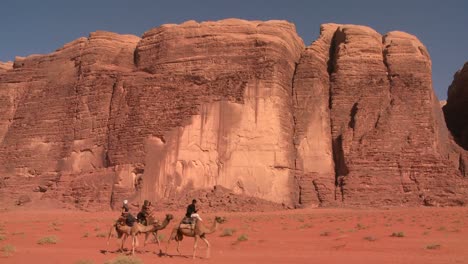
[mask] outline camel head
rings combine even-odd
[[[216,222],[221,224],[227,221],[225,217],[222,217],[216,216],[215,219]]]
[[[173,215],[171,214],[166,214],[166,219],[169,221],[173,219]]]

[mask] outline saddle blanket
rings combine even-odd
[[[195,225],[193,224],[180,224],[179,227],[181,229],[194,229]]]

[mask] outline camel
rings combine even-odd
[[[109,241],[112,234],[112,231],[115,229],[117,233],[117,239],[121,238],[121,245],[119,249],[119,251],[123,251],[123,247],[127,237],[131,235],[131,227],[123,223],[116,222],[115,224],[111,226],[109,232],[107,241],[107,245],[109,245]],[[148,218],[148,226],[158,225],[159,221],[158,220],[154,218],[153,214],[151,214]],[[160,243],[159,239],[157,235],[157,231],[161,229],[164,229],[166,226],[162,227],[153,231],[153,235],[158,243],[158,247],[160,248]],[[149,233],[145,233],[145,238],[144,245],[146,245]],[[170,216],[168,215],[166,215],[166,218]],[[170,215],[171,219],[172,219],[172,215]]]
[[[169,244],[171,240],[175,240],[177,243],[177,253],[181,254],[179,250],[180,243],[184,236],[190,237],[194,237],[194,242],[192,258],[195,258],[198,240],[199,238],[203,240],[207,246],[206,258],[210,257],[210,244],[205,235],[213,233],[217,230],[219,224],[223,224],[226,220],[225,218],[216,216],[211,227],[211,228],[206,227],[202,222],[203,221],[196,220],[195,224],[193,229],[189,228],[180,228],[180,226],[173,229],[170,237],[167,244],[166,249],[166,255],[167,253]]]
[[[132,226],[130,230],[130,234],[132,237],[132,255],[134,254],[136,246],[138,246],[138,244],[137,235],[141,233],[145,233],[145,240],[144,245],[146,245],[146,241],[148,237],[148,236],[151,232],[156,238],[160,251],[161,251],[160,246],[160,241],[157,235],[157,231],[166,228],[169,223],[173,218],[173,214],[167,214],[165,220],[160,224],[157,222],[151,221],[154,222],[150,225],[146,226],[138,223],[136,223]]]
[[[126,225],[125,223],[121,223],[117,222],[111,226],[109,232],[107,241],[107,245],[109,245],[109,241],[112,234],[112,231],[115,229],[117,233],[117,237],[118,239],[121,238],[121,246],[119,247],[119,251],[123,251],[124,242],[131,233],[131,227]]]

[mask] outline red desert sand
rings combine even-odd
[[[150,243],[143,247],[143,236],[139,236],[140,246],[135,257],[145,263],[318,263],[423,263],[468,263],[468,251],[466,247],[468,240],[468,208],[407,208],[403,209],[322,209],[294,210],[260,213],[212,213],[203,215],[204,221],[210,225],[217,214],[228,219],[215,233],[207,236],[211,244],[211,259],[205,259],[206,246],[200,241],[195,261],[191,260],[193,238],[185,238],[181,243],[181,257],[176,253],[176,244],[172,240],[168,250],[168,255],[160,255],[156,243]],[[109,228],[118,216],[117,212],[89,213],[85,212],[52,210],[48,211],[33,211],[23,210],[2,213],[0,222],[1,238],[0,245],[1,251],[0,263],[103,263],[130,253],[131,245],[130,238],[125,243],[126,253],[117,253],[118,243],[115,237],[111,238],[109,245],[106,244]],[[168,227],[159,233],[163,241],[162,248],[164,253],[170,232],[183,215],[183,212],[173,212],[175,217]],[[45,238],[53,236],[56,238],[56,243],[49,244]],[[156,216],[162,220],[166,212],[158,212]],[[41,239],[46,240],[43,244],[38,243]]]

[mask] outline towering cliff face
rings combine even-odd
[[[448,127],[452,133],[456,141],[466,150],[468,150],[468,62],[454,75],[454,79],[448,91],[448,96],[447,103],[444,107],[445,118],[447,122]]]
[[[439,104],[431,88],[430,59],[424,46],[413,36],[400,32],[391,32],[383,37],[372,29],[362,26],[327,24],[322,26],[320,38],[306,49],[291,24],[283,21],[247,21],[230,19],[217,22],[189,22],[179,25],[164,25],[146,32],[141,38],[104,32],[93,33],[87,38],[81,38],[48,55],[35,55],[0,64],[0,200],[12,203],[25,194],[33,199],[52,198],[83,208],[107,208],[126,197],[136,201],[169,199],[187,191],[223,186],[235,193],[296,206],[376,205],[463,205],[467,198],[466,181],[462,176],[465,153],[450,140]]]

